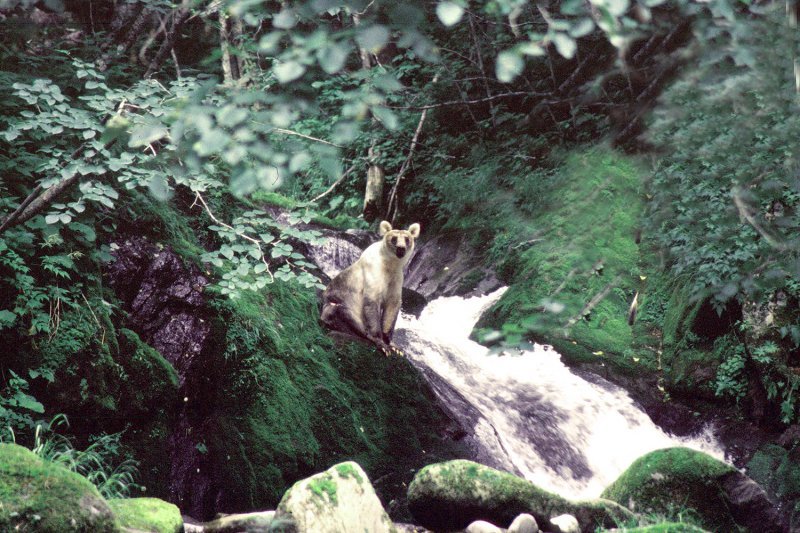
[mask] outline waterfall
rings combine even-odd
[[[472,433],[472,438],[482,462],[518,474],[543,488],[570,498],[595,498],[637,458],[650,451],[670,446],[687,446],[723,459],[725,454],[708,428],[704,434],[690,438],[672,437],[657,427],[624,390],[598,377],[590,382],[573,373],[561,362],[559,354],[549,347],[537,345],[530,352],[494,354],[468,337],[481,313],[499,299],[505,288],[486,296],[466,299],[458,297],[439,298],[426,306],[419,318],[404,315],[398,320],[396,340],[412,363],[426,376],[439,398]]]

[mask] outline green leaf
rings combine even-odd
[[[194,143],[192,147],[196,153],[202,157],[206,157],[219,152],[223,150],[230,140],[230,136],[224,131],[220,129],[215,128],[209,131],[204,132],[200,139]]]
[[[340,43],[332,43],[317,50],[317,57],[320,67],[328,74],[333,74],[341,70],[344,66],[351,49],[346,44]]]
[[[524,62],[517,52],[509,50],[498,53],[496,68],[496,73],[497,77],[501,82],[508,83],[514,80],[522,71],[524,66]]]
[[[128,145],[133,148],[146,146],[167,136],[168,132],[167,128],[160,124],[144,124],[134,128],[129,139]]]
[[[241,108],[231,105],[227,105],[217,111],[216,116],[218,123],[222,126],[231,128],[243,122],[248,117],[248,112]]]
[[[282,32],[270,32],[261,37],[259,41],[259,51],[266,54],[272,54],[277,51],[278,44],[284,35]]]
[[[48,224],[54,224],[58,223],[60,218],[60,214],[50,214],[45,217],[45,222]]]
[[[604,2],[609,12],[613,16],[618,17],[624,15],[627,11],[629,7],[629,0],[605,0]],[[715,2],[712,2],[713,5]]]
[[[10,311],[6,310],[0,310],[0,328],[8,327],[13,325],[17,318],[16,314]]]
[[[360,47],[372,53],[378,53],[385,46],[389,39],[389,31],[385,26],[379,25],[372,25],[358,32],[356,36],[356,41]]]
[[[16,406],[21,408],[30,410],[37,413],[44,413],[44,406],[33,397],[27,394],[21,392],[17,392],[14,396],[11,401]]]
[[[556,33],[552,36],[552,40],[559,53],[565,58],[570,59],[574,56],[577,48],[576,42],[572,38],[565,34],[561,33]]]
[[[391,110],[387,108],[381,107],[373,107],[372,110],[373,115],[385,126],[388,130],[393,131],[397,129],[399,125],[399,121],[395,113]]]
[[[117,139],[126,134],[128,127],[129,129],[130,124],[129,120],[122,116],[114,114],[106,123],[105,128],[100,139],[104,144],[116,139]]]
[[[154,175],[149,182],[149,190],[153,197],[160,201],[165,201],[169,199],[171,195],[171,191],[166,177],[159,175]]]
[[[447,1],[443,1],[438,4],[436,9],[436,13],[439,19],[444,25],[449,27],[452,26],[460,21],[464,12],[464,8],[456,3]]]
[[[532,56],[544,56],[546,52],[545,48],[540,44],[536,42],[529,41],[521,44],[517,46],[517,51],[522,54]]]
[[[296,61],[286,61],[284,62],[280,62],[273,65],[273,72],[280,83],[288,83],[299,78],[307,71],[305,66]]]
[[[305,169],[311,162],[311,156],[305,151],[301,151],[292,155],[289,164],[289,173],[295,173]]]
[[[93,130],[89,129],[82,131],[82,135],[85,140],[88,140],[93,138],[96,136],[97,132]]]
[[[273,27],[281,29],[290,29],[294,27],[297,23],[297,17],[293,9],[283,8],[278,14],[273,17]]]
[[[589,18],[585,18],[578,21],[570,28],[569,33],[573,38],[578,38],[583,37],[590,34],[594,29],[595,25],[592,19]]]

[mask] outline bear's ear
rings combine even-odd
[[[419,236],[420,232],[420,225],[417,223],[415,223],[410,226],[408,230],[411,235],[413,238],[417,238]]]
[[[387,233],[392,230],[392,228],[391,224],[387,221],[383,221],[380,223],[379,230],[379,236],[383,236]]]

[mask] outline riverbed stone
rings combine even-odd
[[[287,520],[294,524],[294,531],[301,533],[335,533],[345,531],[368,531],[372,533],[394,532],[395,528],[377,496],[365,472],[357,463],[351,461],[338,464],[324,472],[295,483],[286,493],[277,508],[275,520]]]
[[[491,523],[483,520],[477,520],[468,525],[466,529],[465,528],[465,533],[501,533],[504,531],[502,529]]]
[[[140,497],[142,498],[111,499],[107,501],[117,518],[119,523],[124,529],[150,533],[179,533],[183,531],[183,519],[177,506],[157,498]]]
[[[264,511],[262,512],[257,512],[226,515],[209,522],[202,524],[200,531],[204,533],[261,533],[267,531],[273,531],[276,511]]]
[[[617,480],[604,490],[602,497],[618,502],[639,513],[652,513],[668,515],[676,507],[692,509],[703,527],[711,530],[732,531],[742,528],[763,533],[778,533],[784,529],[779,512],[769,499],[763,489],[752,480],[734,468],[704,453],[686,448],[677,447],[653,451],[636,460]]]
[[[0,531],[24,531],[42,533],[62,533],[68,531],[88,531],[100,533],[115,533],[120,530],[113,512],[94,485],[85,478],[59,465],[43,460],[27,449],[14,444],[2,443],[0,447]]]
[[[563,514],[558,516],[557,516],[550,519],[550,524],[554,533],[580,533],[580,527],[576,518],[569,514]]]
[[[539,533],[539,528],[535,519],[531,514],[523,513],[516,517],[509,527],[508,529],[508,533]]]
[[[594,531],[599,526],[609,528],[632,517],[632,513],[621,505],[611,501],[599,499],[594,500],[572,501],[544,490],[530,482],[508,473],[467,460],[455,460],[427,466],[417,473],[408,490],[409,509],[418,523],[432,530],[448,530],[463,529],[473,521],[484,520],[497,524],[510,524],[520,513],[528,513],[546,529],[550,522],[550,518],[563,514],[570,514],[576,517],[583,531]]]

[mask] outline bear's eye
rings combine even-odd
[[[391,243],[394,245],[396,245],[397,241],[397,237],[392,237],[391,239]]]

